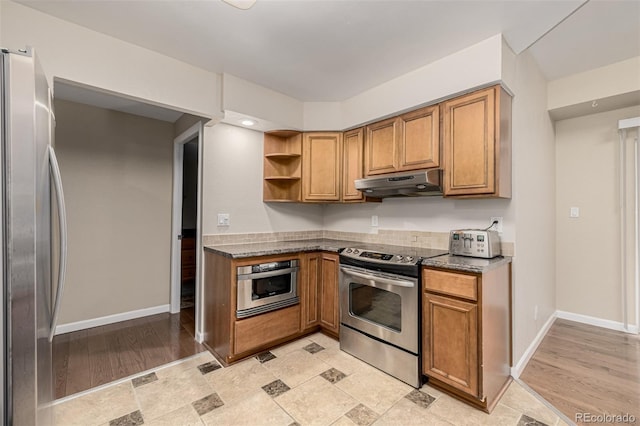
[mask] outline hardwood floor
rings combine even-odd
[[[187,308],[176,314],[165,313],[137,319],[56,336],[53,342],[53,365],[55,381],[55,399],[60,398],[129,376],[207,350],[194,340],[194,315],[193,308]]]
[[[634,416],[636,421],[640,421],[640,336],[628,334],[565,320],[557,319],[545,337],[534,355],[519,378],[577,424],[585,423],[577,413],[620,415],[628,414]]]

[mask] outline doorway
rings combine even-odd
[[[180,312],[181,322],[190,333],[195,337],[195,328],[196,266],[197,203],[198,185],[198,141],[197,137],[183,145],[183,163],[182,172],[183,176],[182,189],[181,255],[180,294]]]
[[[202,124],[198,122],[177,137],[174,142],[173,186],[171,272],[171,313],[180,313],[180,321],[182,325],[197,341],[201,342],[200,325],[201,264],[202,239],[201,234],[201,175],[200,171],[202,167]]]

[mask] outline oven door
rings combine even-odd
[[[418,353],[418,300],[419,294],[418,279],[394,274],[373,271],[362,268],[345,265],[340,265],[340,311],[341,323],[352,328],[416,354]]]

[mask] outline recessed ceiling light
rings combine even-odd
[[[253,126],[257,123],[253,120],[247,119],[243,119],[241,122],[242,125],[247,126]]]

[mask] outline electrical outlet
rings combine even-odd
[[[570,217],[573,218],[578,218],[580,214],[579,209],[579,207],[571,207],[570,210]]]
[[[227,213],[219,213],[217,216],[217,222],[218,226],[229,226],[230,224],[230,215]]]
[[[538,317],[538,305],[535,305],[534,310],[534,321],[537,321]]]
[[[378,216],[376,215],[372,215],[371,218],[371,226],[373,227],[377,227],[378,225]]]
[[[497,224],[494,225],[492,229],[496,230],[498,233],[502,233],[503,231],[503,217],[491,217],[491,223],[492,223],[497,220]]]

